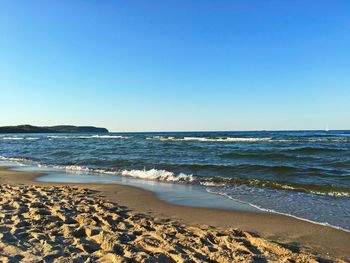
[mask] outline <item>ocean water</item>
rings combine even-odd
[[[196,190],[209,193],[220,202],[236,201],[262,211],[269,211],[289,215],[318,223],[327,224],[350,231],[350,131],[260,131],[256,132],[231,132],[141,133],[79,134],[0,134],[0,162],[8,164],[64,171],[73,175],[75,181],[83,180],[104,175],[104,182],[110,182],[124,178],[135,178],[150,182],[156,187],[164,189],[164,184],[194,186]],[[193,194],[193,202],[197,202],[200,195]],[[187,192],[186,197],[191,199],[191,193]]]

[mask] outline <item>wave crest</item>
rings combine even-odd
[[[193,175],[188,175],[183,173],[175,174],[172,172],[164,170],[151,169],[149,170],[125,170],[121,171],[121,174],[125,176],[129,176],[143,179],[158,180],[172,182],[193,182],[194,180]]]
[[[96,169],[76,165],[60,166],[56,166],[41,164],[26,158],[20,158],[0,156],[0,161],[9,161],[14,162],[20,165],[27,165],[48,168],[60,169],[79,174],[103,174],[128,176],[141,179],[178,183],[198,184],[208,187],[215,187],[220,186],[229,187],[235,185],[243,185],[291,191],[300,192],[305,192],[320,195],[325,195],[337,197],[350,197],[350,189],[346,187],[327,185],[321,185],[303,184],[278,181],[271,181],[260,179],[253,179],[238,177],[208,176],[179,173],[175,173],[170,171],[157,169],[154,168],[149,170],[132,170]],[[277,171],[289,172],[287,171],[294,168],[282,166],[272,167]]]
[[[184,138],[176,137],[153,136],[145,138],[148,140],[171,141],[176,142],[187,141],[210,142],[249,142],[305,142],[341,142],[345,143],[350,142],[350,138],[319,138],[315,139],[311,138],[284,138],[286,139],[281,138],[261,137],[212,137],[182,137]]]
[[[35,137],[0,137],[2,140],[37,140],[41,138]]]
[[[270,141],[273,139],[271,138],[251,138],[241,137],[243,138],[229,137],[212,138],[206,137],[185,137],[181,138],[173,137],[154,136],[152,137],[148,137],[145,139],[151,140],[170,141],[191,141],[210,142],[262,142]]]
[[[31,160],[27,158],[22,158],[10,157],[0,156],[0,160],[5,161],[20,162],[27,162]]]
[[[130,136],[112,135],[94,135],[86,136],[88,135],[74,136],[65,136],[53,135],[51,136],[47,136],[47,138],[52,139],[128,139],[132,137]]]

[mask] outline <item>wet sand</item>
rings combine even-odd
[[[93,184],[57,184],[32,181],[41,174],[9,171],[5,168],[0,168],[0,223],[0,258],[12,257],[23,258],[34,261],[44,258],[53,259],[64,262],[68,259],[83,259],[91,258],[107,262],[117,262],[135,260],[139,262],[153,260],[157,262],[178,262],[190,260],[197,262],[209,261],[220,262],[239,262],[270,261],[274,262],[292,260],[299,262],[314,262],[323,259],[350,261],[350,233],[328,227],[310,223],[285,216],[270,214],[187,207],[169,204],[159,200],[153,193],[129,186]]]

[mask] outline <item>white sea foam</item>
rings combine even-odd
[[[21,162],[25,162],[29,161],[28,159],[24,158],[20,158],[10,157],[0,156],[0,160],[8,161]]]
[[[127,139],[131,138],[131,136],[127,136],[115,135],[96,135],[92,136],[92,138],[96,138],[109,139],[107,138],[114,139]]]
[[[61,136],[57,135],[59,136],[47,136],[47,138],[52,139],[127,139],[131,138],[131,136],[127,136],[113,135],[92,135],[88,136],[84,135],[80,136]]]
[[[1,139],[6,140],[37,140],[41,138],[36,137],[0,137]]]
[[[152,136],[150,137],[146,137],[147,140],[153,140],[168,141],[172,141],[181,140],[179,139],[174,137],[170,137],[156,136]]]
[[[30,164],[31,165],[36,165],[30,160],[25,158],[21,158],[11,157],[0,156],[0,161],[4,163],[7,165],[25,166]]]
[[[170,171],[153,169],[147,170],[112,170],[96,169],[92,169],[85,167],[73,165],[69,166],[64,166],[66,167],[57,166],[53,168],[64,169],[68,172],[79,173],[83,174],[90,173],[94,174],[98,173],[100,174],[119,175],[126,176],[143,179],[159,181],[174,182],[188,182],[186,183],[192,182],[195,180],[193,176],[194,175],[190,175],[182,173],[176,174]]]
[[[227,185],[225,183],[221,183],[206,181],[204,181],[200,182],[202,181],[199,182],[200,184],[201,185],[209,187],[216,187],[223,186]]]
[[[324,138],[320,139],[304,138],[294,138],[282,139],[266,137],[218,137],[214,138],[206,137],[185,137],[181,138],[177,137],[152,136],[150,137],[146,137],[147,140],[171,141],[188,141],[211,142],[350,142],[350,139],[346,138],[339,138],[341,139],[333,138]]]
[[[125,170],[121,171],[121,174],[125,176],[129,176],[144,179],[154,180],[158,180],[172,182],[191,182],[194,180],[193,175],[188,175],[183,173],[175,174],[171,172],[164,170],[151,169],[149,170]]]
[[[170,137],[155,136],[151,137],[147,137],[146,139],[151,140],[170,141],[191,141],[210,142],[265,142],[270,141],[273,139],[271,138],[258,138],[234,137],[211,138],[205,137],[186,137],[182,138]]]
[[[72,166],[65,166],[65,170],[69,171],[80,172],[88,172],[92,171],[88,168],[74,165],[70,165]],[[58,165],[57,169],[59,167]]]
[[[315,191],[310,191],[310,193],[320,195],[326,195],[336,197],[350,197],[350,194],[347,192],[336,192],[338,191],[332,192],[325,192],[327,193],[323,192]]]

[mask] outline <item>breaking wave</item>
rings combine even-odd
[[[36,137],[0,137],[0,139],[5,140],[37,140],[41,138]]]
[[[114,175],[119,175],[132,177],[142,179],[178,183],[184,183],[197,184],[209,187],[229,187],[235,185],[243,185],[289,191],[310,193],[318,195],[325,195],[337,197],[350,197],[350,189],[343,187],[320,185],[303,184],[280,182],[265,180],[241,178],[236,177],[206,176],[197,175],[182,173],[176,173],[165,170],[152,169],[146,170],[147,169],[139,170],[141,169],[129,170],[116,170],[94,169],[78,166],[65,166],[66,171],[71,171],[79,173],[98,173]]]
[[[149,170],[124,170],[120,173],[125,176],[129,176],[144,179],[157,180],[171,182],[194,182],[194,178],[193,175],[188,175],[184,173],[175,174],[175,173],[169,171],[163,170],[151,169]]]
[[[182,137],[184,138],[170,137],[154,136],[152,137],[148,137],[145,139],[151,140],[170,141],[191,141],[210,142],[252,142],[271,141],[271,138],[236,138],[232,137],[220,138],[198,137]]]
[[[92,168],[76,165],[69,165],[65,166],[55,165],[50,165],[42,164],[26,158],[20,158],[0,156],[0,161],[9,161],[18,163],[22,165],[28,165],[49,168],[60,169],[79,174],[106,174],[120,176],[127,176],[135,178],[150,180],[178,183],[185,183],[201,185],[209,187],[228,187],[238,185],[242,185],[280,190],[309,193],[320,195],[324,195],[336,197],[350,197],[350,188],[331,185],[319,185],[295,183],[280,181],[273,181],[261,179],[255,179],[236,177],[213,176],[195,175],[188,173],[179,172],[177,173],[163,169],[121,169],[104,169]],[[285,172],[294,168],[282,166],[272,167],[273,170]]]
[[[0,156],[0,161],[4,161],[17,162],[26,162],[31,161],[30,159],[26,158],[22,158],[10,157]]]
[[[341,142],[343,143],[350,142],[350,138],[316,138],[318,139],[310,138],[289,138],[285,139],[266,137],[219,137],[215,138],[211,137],[174,137],[168,136],[170,137],[158,136],[152,136],[150,137],[146,137],[147,140],[171,141],[176,142],[187,141],[210,142],[267,142]]]
[[[54,136],[47,136],[47,138],[52,139],[128,139],[132,137],[130,136],[112,135],[92,135],[88,136],[84,135],[78,136],[62,136],[56,135]]]
[[[94,169],[73,165],[71,166],[64,166],[64,170],[79,173],[98,173],[115,175],[119,175],[132,177],[142,179],[162,181],[170,182],[191,183],[195,181],[194,176],[189,174],[181,173],[176,174],[172,172],[164,170],[153,169],[147,170],[146,169],[142,170],[116,170]],[[55,168],[59,168],[57,165]]]

